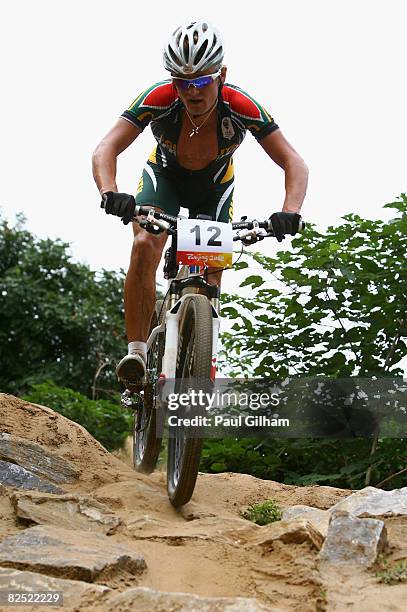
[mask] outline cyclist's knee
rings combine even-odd
[[[134,235],[131,257],[131,264],[138,264],[141,260],[146,267],[157,267],[161,258],[161,256],[166,240],[166,234],[153,235],[143,230],[141,230]]]

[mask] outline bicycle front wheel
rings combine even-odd
[[[192,295],[187,297],[183,303],[182,308],[176,373],[178,394],[183,392],[183,381],[187,379],[196,379],[203,388],[211,386],[212,334],[212,306],[205,295]],[[169,499],[173,506],[177,507],[185,504],[191,499],[198,474],[203,442],[199,427],[189,427],[178,426],[169,428],[167,472],[167,486]],[[189,409],[189,416],[205,416],[205,407],[196,407],[193,413]]]

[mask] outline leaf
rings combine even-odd
[[[288,280],[300,282],[304,280],[304,274],[301,270],[291,267],[285,267],[282,272],[282,275],[285,280]]]
[[[401,194],[402,201],[395,201],[384,205],[384,208],[390,208],[395,209],[401,212],[406,212],[407,210],[407,199],[406,194]]]
[[[243,261],[239,261],[233,265],[233,267],[235,270],[239,270],[243,269],[248,268],[249,264],[247,262]]]
[[[329,246],[329,251],[334,252],[339,251],[341,247],[340,246],[339,244],[335,243],[330,243]]]
[[[238,310],[237,312],[236,308],[229,306],[225,306],[227,307],[222,307],[221,312],[222,316],[225,316],[229,318],[230,319],[234,319],[238,317],[239,315]]]
[[[265,280],[260,276],[257,275],[253,275],[248,277],[241,283],[240,282],[240,287],[248,286],[251,285],[252,287],[256,288],[264,284]]]

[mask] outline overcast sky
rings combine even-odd
[[[352,211],[371,218],[388,218],[392,213],[381,206],[406,190],[406,69],[405,32],[407,11],[405,0],[306,0],[275,0],[245,4],[207,0],[197,14],[191,1],[140,3],[133,0],[95,1],[21,0],[1,3],[1,26],[2,88],[0,122],[1,189],[0,206],[11,219],[17,210],[26,214],[29,229],[42,236],[59,237],[71,244],[74,257],[96,268],[116,269],[127,266],[132,230],[99,210],[99,197],[91,173],[91,153],[101,138],[140,91],[167,76],[162,66],[162,46],[169,33],[185,20],[203,16],[212,21],[224,34],[229,82],[240,85],[265,106],[310,168],[310,187],[303,208],[303,217],[322,226],[338,223],[341,216]],[[249,133],[236,155],[235,220],[244,214],[262,218],[281,208],[284,196],[284,176]],[[118,182],[120,191],[135,192],[142,168],[154,144],[149,128],[119,159]],[[228,291],[236,287],[236,275],[229,273],[224,285]],[[272,252],[278,247],[270,240],[261,247]]]

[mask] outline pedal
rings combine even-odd
[[[126,389],[121,395],[121,406],[126,409],[134,411],[139,409],[142,405],[142,398],[140,394],[130,390],[131,389]]]

